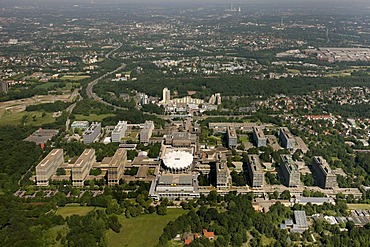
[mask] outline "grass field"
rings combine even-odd
[[[365,210],[370,210],[370,204],[347,204],[348,208],[351,210],[358,210],[356,209]]]
[[[87,214],[92,211],[98,209],[97,207],[89,206],[70,206],[66,205],[68,206],[58,208],[56,214],[59,215],[60,215],[65,218],[74,214],[82,216]]]
[[[82,75],[65,75],[61,77],[60,80],[64,80],[77,81],[85,79],[90,78],[90,76]]]
[[[157,243],[162,232],[164,228],[169,222],[174,220],[183,214],[184,214],[188,211],[181,209],[167,209],[167,215],[164,216],[160,216],[156,214],[144,215],[134,218],[130,218],[128,219],[124,216],[119,216],[120,223],[122,224],[122,228],[120,233],[116,233],[111,230],[108,230],[107,237],[108,242],[108,246],[113,247],[134,247],[153,246]]]
[[[47,90],[52,87],[59,84],[59,82],[46,82],[48,83],[44,83],[40,85],[38,85],[34,88],[36,89],[45,89]]]
[[[5,113],[0,119],[0,126],[7,125],[21,125],[23,120],[25,125],[38,126],[49,123],[52,123],[56,120],[53,117],[52,113],[44,113],[46,114],[43,118],[42,116],[42,112],[34,111],[36,112],[27,112],[9,113]]]
[[[87,115],[89,116],[81,115],[77,114],[76,116],[75,114],[76,120],[80,121],[84,121],[95,122],[95,121],[99,122],[103,120],[103,119],[108,117],[115,116],[114,114],[105,114],[99,115],[93,114]]]

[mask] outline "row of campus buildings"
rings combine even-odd
[[[53,149],[36,167],[36,182],[37,186],[49,186],[49,181],[56,173],[59,168],[63,168],[70,171],[72,181],[72,185],[78,187],[82,187],[90,174],[90,170],[96,165],[96,157],[94,149],[85,149],[79,157],[74,164],[64,164],[64,158],[63,149]],[[124,173],[124,169],[127,161],[127,151],[122,148],[118,148],[113,157],[110,158],[108,163],[98,167],[107,171],[108,185],[118,184]]]
[[[82,137],[85,144],[89,144],[97,141],[101,134],[102,130],[101,123],[97,122],[93,122],[90,126],[88,121],[74,121],[71,126],[72,129],[80,129],[84,130]],[[125,136],[127,131],[128,125],[127,121],[119,121],[112,131],[111,136],[111,142],[120,142]],[[153,131],[155,127],[153,121],[146,121],[142,126],[140,133],[140,143],[149,143]]]
[[[256,147],[262,147],[267,146],[267,138],[264,133],[263,127],[252,124],[245,124],[244,129],[242,127],[238,127],[243,130],[247,129],[251,129],[253,135],[253,139]],[[220,125],[217,129],[218,132],[223,132],[226,128],[227,141],[229,148],[236,148],[237,142],[236,123],[217,123]],[[281,142],[283,148],[292,150],[296,147],[296,142],[295,138],[291,133],[289,129],[285,127],[281,127],[279,130],[279,138]]]
[[[330,189],[338,187],[336,175],[330,167],[327,161],[321,156],[316,156],[313,158],[312,165],[313,175],[318,186],[324,189]],[[280,157],[280,165],[279,169],[280,171],[279,176],[282,183],[288,187],[297,187],[301,184],[300,177],[300,173],[297,165],[295,161],[293,160],[291,155],[283,154]],[[258,155],[248,155],[248,164],[247,166],[248,176],[252,187],[262,187],[265,182],[265,172],[260,159]]]

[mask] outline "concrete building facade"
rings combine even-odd
[[[264,184],[265,178],[265,174],[263,170],[262,164],[258,155],[248,155],[248,167],[247,165],[248,170],[248,174],[250,182],[252,187],[262,187]]]
[[[95,151],[94,149],[85,149],[84,151],[79,157],[72,168],[72,185],[77,187],[81,187],[84,186],[84,182],[94,164],[95,164],[96,160]]]
[[[283,147],[289,149],[294,149],[296,142],[294,137],[291,133],[289,129],[287,127],[283,127],[279,129],[281,130],[280,131],[279,136]]]
[[[162,175],[158,175],[152,182],[149,192],[149,196],[157,201],[161,198],[168,198],[173,200],[177,198],[184,199],[191,199],[200,197],[197,175],[193,174],[166,174]]]
[[[317,185],[325,189],[338,187],[336,174],[334,172],[330,167],[326,160],[321,156],[315,156],[313,159],[312,164],[312,168],[314,172],[314,175]]]
[[[236,129],[232,127],[228,127],[227,132],[227,139],[229,148],[236,148],[237,144],[237,135],[235,130]]]
[[[0,93],[7,93],[9,89],[9,84],[6,82],[0,82]]]
[[[149,141],[152,135],[152,133],[154,129],[154,125],[153,121],[146,121],[144,125],[143,129],[141,129],[140,134],[140,142],[143,143],[149,143]]]
[[[127,130],[127,121],[119,121],[112,132],[111,136],[112,142],[121,142],[121,139],[124,137]]]
[[[49,180],[56,172],[59,167],[63,164],[64,160],[63,150],[61,149],[53,149],[36,167],[36,176],[37,186],[48,186],[49,182]]]
[[[267,138],[266,138],[262,128],[258,127],[253,127],[253,136],[255,143],[256,146],[258,147],[262,147],[267,145]]]
[[[232,182],[230,172],[227,166],[227,165],[226,161],[223,161],[216,163],[216,179],[217,179],[216,183],[216,187],[219,189],[229,189],[232,184]]]
[[[94,142],[96,139],[101,133],[101,123],[95,122],[93,123],[92,123],[90,127],[83,133],[83,139],[85,144],[89,144]]]
[[[122,148],[117,149],[117,150],[112,158],[109,163],[108,172],[108,185],[112,185],[119,184],[119,180],[123,177],[124,173],[125,166],[127,161],[127,151]]]
[[[289,187],[295,187],[299,186],[300,182],[300,173],[296,164],[293,160],[291,155],[282,154],[280,157],[280,161],[281,175],[282,183]]]

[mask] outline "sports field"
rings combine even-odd
[[[174,220],[183,214],[187,213],[187,211],[180,209],[167,209],[167,215],[162,216],[155,214],[144,215],[137,217],[128,219],[124,216],[119,216],[119,220],[122,225],[121,231],[120,233],[116,233],[109,229],[107,233],[108,246],[113,247],[134,247],[153,246],[157,243],[162,232],[164,228],[169,222]]]

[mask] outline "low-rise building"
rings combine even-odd
[[[108,185],[112,185],[119,184],[119,180],[123,177],[124,173],[125,166],[127,161],[127,150],[126,150],[122,148],[117,149],[117,150],[112,158],[109,163],[108,172]]]
[[[321,156],[315,156],[313,159],[312,164],[312,168],[314,172],[314,175],[317,185],[325,189],[330,188],[338,187],[336,174],[334,172],[330,167],[326,160]]]
[[[81,187],[84,186],[84,182],[94,164],[95,164],[96,160],[95,151],[94,149],[85,149],[84,151],[79,157],[76,161],[72,168],[72,185],[77,187]]]
[[[184,199],[188,199],[199,198],[200,194],[198,186],[198,175],[192,174],[165,174],[163,175],[157,175],[155,179],[152,181],[149,193],[149,196],[154,199],[158,200],[161,198],[168,198],[173,200],[177,198]]]
[[[71,128],[74,129],[78,129],[85,130],[89,128],[89,122],[87,121],[75,121],[71,124]]]
[[[61,149],[53,149],[36,167],[36,178],[37,186],[48,186],[49,182],[49,180],[56,172],[58,168],[62,165],[64,161],[63,150]]]
[[[262,164],[258,155],[248,155],[248,174],[251,184],[252,187],[262,187],[264,184],[265,174],[263,170]]]
[[[295,187],[299,186],[300,182],[300,173],[297,165],[293,160],[291,155],[282,154],[280,157],[281,158],[280,162],[280,166],[282,183],[289,187]]]

